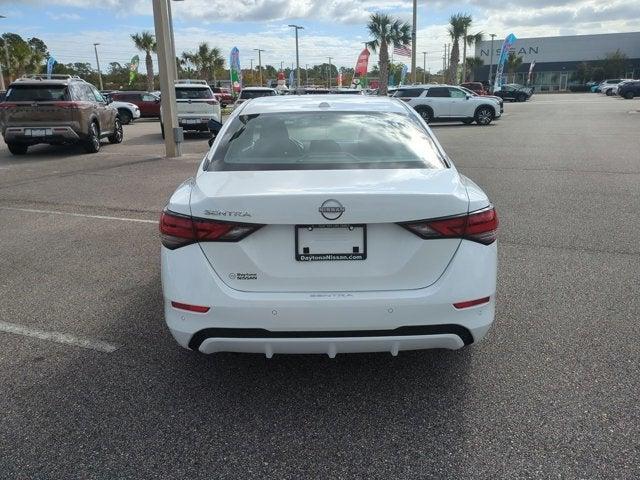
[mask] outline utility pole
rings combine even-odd
[[[258,58],[259,64],[259,86],[262,86],[263,84],[262,70],[261,59],[261,53],[265,51],[266,50],[261,49],[257,48],[259,49],[253,49],[253,50],[258,52],[259,60]]]
[[[426,84],[426,58],[427,52],[425,51],[423,51],[423,84]]]
[[[164,130],[166,157],[177,157],[181,156],[182,129],[178,126],[176,108],[175,81],[174,74],[176,69],[175,64],[175,55],[171,48],[168,4],[168,0],[152,0],[157,47],[158,65],[161,93],[161,104],[162,112],[161,119]]]
[[[468,34],[466,26],[465,28],[463,40],[463,61],[462,78],[462,82],[466,82],[466,65],[467,57],[466,53],[467,41]]]
[[[490,34],[491,39],[491,43],[490,64],[490,68],[488,81],[491,89],[493,85],[492,76],[493,78],[493,65],[494,45],[494,39],[496,36],[496,34]]]
[[[299,45],[298,32],[300,29],[304,29],[304,27],[292,24],[287,26],[295,29],[296,52],[296,87],[300,87],[300,75],[299,54]]]
[[[95,54],[97,66],[97,71],[98,73],[100,90],[104,90],[101,72],[99,61],[98,53],[97,50],[97,46],[101,44],[99,43],[93,43],[94,47]]]
[[[416,59],[417,39],[416,35],[417,23],[417,0],[413,0],[413,18],[412,39],[411,76],[411,83],[414,84],[416,83]]]
[[[327,57],[329,61],[329,68],[328,81],[328,85],[330,89],[331,87],[331,83],[332,69],[332,65],[331,63],[332,57]]]
[[[167,5],[169,17],[170,35],[171,47],[170,49],[174,58],[176,58],[175,42],[175,38],[173,25],[172,12],[171,1],[169,1]],[[174,78],[178,80],[177,60],[174,60]],[[178,2],[184,0],[171,0]]]
[[[308,75],[309,71],[308,64],[305,64],[306,81],[306,85],[308,86],[309,84],[309,80]]]

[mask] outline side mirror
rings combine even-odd
[[[154,102],[155,103],[157,104],[161,102],[160,98],[156,98]]]
[[[211,118],[208,122],[208,127],[210,132],[211,132],[216,136],[220,131],[223,125],[219,122]]]
[[[468,100],[472,98],[472,95],[468,94],[467,93],[465,97],[466,99],[467,100]]]

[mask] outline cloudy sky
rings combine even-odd
[[[194,48],[202,40],[221,48],[226,54],[234,45],[240,49],[243,68],[248,68],[251,57],[257,62],[256,48],[264,49],[262,64],[291,65],[295,58],[295,46],[292,29],[286,27],[290,22],[305,26],[300,37],[301,65],[321,63],[330,55],[338,66],[353,67],[358,53],[367,39],[366,22],[371,11],[384,11],[410,21],[412,0],[186,0],[173,3],[177,53]],[[418,52],[427,51],[427,67],[435,71],[442,66],[443,44],[447,42],[446,29],[447,20],[452,13],[467,12],[475,18],[473,32],[495,33],[500,38],[511,32],[523,37],[640,31],[640,1],[619,0],[461,0],[454,2],[439,0],[418,0]],[[151,0],[0,0],[2,31],[16,32],[25,37],[35,36],[44,40],[55,58],[62,63],[81,61],[95,63],[92,44],[98,41],[102,68],[114,61],[125,63],[136,53],[129,38],[130,33],[153,29]],[[419,54],[419,65],[424,58]]]

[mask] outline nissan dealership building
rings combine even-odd
[[[625,33],[529,38],[518,39],[509,50],[523,58],[523,63],[515,73],[515,78],[509,75],[508,82],[526,84],[531,62],[535,61],[531,82],[538,91],[566,91],[572,82],[572,74],[580,63],[586,62],[595,66],[609,54],[619,50],[627,56],[625,78],[640,78],[640,32]],[[475,55],[485,63],[475,71],[475,81],[488,80],[493,56],[493,70],[494,76],[503,39],[495,39],[492,44],[491,40],[479,42],[475,48]],[[505,65],[504,74],[508,73]]]

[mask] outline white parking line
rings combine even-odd
[[[117,350],[119,346],[104,341],[82,338],[69,334],[58,332],[53,332],[36,329],[16,324],[0,321],[0,332],[8,333],[30,337],[83,348],[90,349],[107,353],[111,353]]]
[[[107,220],[113,220],[134,222],[141,223],[149,223],[158,224],[157,220],[138,219],[132,218],[97,215],[82,214],[78,213],[47,210],[31,209],[12,207],[8,207],[0,206],[0,210],[4,210],[17,211],[31,213],[51,214],[71,216]]]

